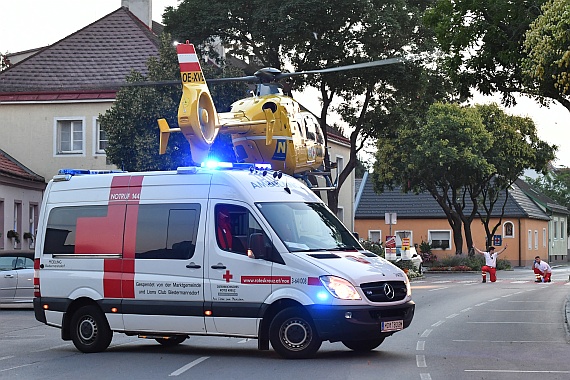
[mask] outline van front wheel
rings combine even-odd
[[[307,358],[312,356],[317,352],[323,342],[319,337],[312,321],[301,308],[290,307],[280,311],[275,317],[271,323],[270,328],[270,341],[275,351],[283,357],[292,359]]]
[[[73,342],[77,349],[85,353],[101,352],[105,350],[109,345],[112,339],[112,333],[104,315],[97,306],[91,305],[80,307],[75,313],[71,320],[71,329],[70,334]]]

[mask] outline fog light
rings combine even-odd
[[[352,312],[346,312],[345,315],[345,319],[351,319],[352,317]]]

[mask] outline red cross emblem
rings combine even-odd
[[[226,273],[222,276],[223,280],[224,278],[228,284],[233,277],[233,275],[229,273],[231,272],[228,270],[226,270]]]

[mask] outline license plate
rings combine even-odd
[[[394,320],[396,321],[391,321],[381,322],[381,332],[397,331],[402,330],[403,330],[403,320]]]

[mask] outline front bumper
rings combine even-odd
[[[332,306],[314,305],[307,307],[320,337],[324,340],[328,340],[332,342],[346,340],[366,340],[388,336],[395,332],[381,332],[381,322],[399,320],[403,320],[403,327],[407,328],[410,324],[413,318],[415,309],[415,304],[412,300],[401,305],[381,307],[373,306]]]

